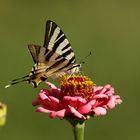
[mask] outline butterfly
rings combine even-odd
[[[70,75],[74,73],[79,71],[79,69],[81,66],[81,64],[77,64],[76,62],[74,53],[68,40],[63,32],[58,25],[54,22],[50,20],[49,19],[46,23],[46,30],[45,34],[44,45],[42,46],[32,44],[28,45],[28,48],[35,64],[29,74],[20,78],[12,80],[10,84],[4,87],[6,88],[10,86],[24,81],[28,81],[29,83],[33,84],[34,88],[38,86],[40,82],[44,81],[48,78],[58,78],[66,74],[68,74]]]

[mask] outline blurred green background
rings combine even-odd
[[[0,140],[36,140],[41,139],[45,140],[49,139],[54,140],[58,139],[65,140],[72,140],[73,138],[71,127],[65,120],[53,119],[48,118],[48,115],[34,112],[35,108],[31,105],[31,101],[34,99],[41,88],[45,87],[44,83],[36,89],[26,83],[17,85],[7,89],[3,89],[9,80],[25,75],[29,72],[33,64],[31,57],[27,49],[27,44],[35,44],[42,45],[44,40],[45,24],[48,19],[55,21],[63,30],[70,42],[76,55],[78,62],[91,51],[92,55],[86,61],[82,68],[85,74],[86,74],[93,78],[97,85],[104,85],[108,83],[112,84],[115,88],[117,94],[121,96],[123,100],[122,104],[118,106],[113,110],[109,111],[107,115],[103,117],[96,117],[89,120],[87,122],[85,137],[86,140],[97,139],[112,140],[140,140],[140,109],[137,108],[140,106],[140,95],[138,90],[140,81],[140,1],[136,0],[68,0],[42,0],[38,1],[32,0],[26,0],[22,1],[18,0],[0,0],[0,62],[1,66],[0,75],[0,101],[2,101],[8,105],[8,115],[6,125],[0,129]]]

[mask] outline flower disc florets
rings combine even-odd
[[[82,97],[87,100],[88,100],[92,99],[94,95],[93,92],[93,86],[95,86],[95,85],[91,80],[91,79],[86,76],[73,76],[71,77],[65,76],[61,79],[60,83],[61,87],[61,93],[66,96],[78,96]]]

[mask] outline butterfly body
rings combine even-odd
[[[35,64],[32,69],[29,75],[25,76],[21,78],[12,80],[11,84],[6,86],[6,88],[17,83],[24,81],[28,81],[28,82],[33,84],[35,88],[36,87],[37,87],[40,82],[44,81],[48,78],[58,78],[64,75],[65,74],[72,74],[79,71],[80,64],[77,64],[75,60],[75,56],[70,44],[68,40],[61,29],[59,28],[55,22],[48,20],[46,24],[46,28],[44,44],[43,46],[35,45],[32,44],[27,46],[32,56],[33,60]]]

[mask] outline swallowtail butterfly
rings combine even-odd
[[[27,81],[30,83],[32,83],[34,87],[37,87],[40,82],[44,81],[48,78],[50,77],[53,78],[57,78],[62,76],[65,74],[72,74],[79,71],[80,64],[77,64],[75,60],[75,56],[70,44],[68,40],[62,30],[58,26],[55,22],[48,20],[46,23],[46,30],[45,34],[44,45],[43,46],[35,45],[32,44],[27,46],[32,56],[33,60],[35,64],[29,74],[23,77],[16,79],[12,80],[10,84],[4,87],[6,88],[12,85],[16,84],[20,82]]]

